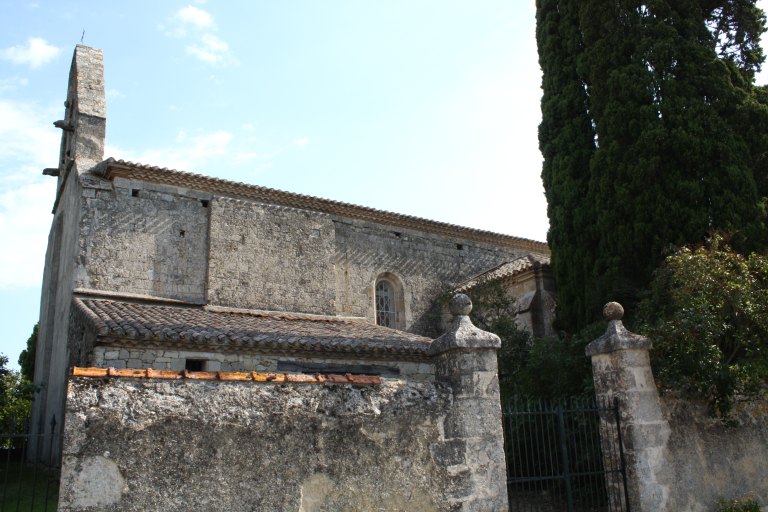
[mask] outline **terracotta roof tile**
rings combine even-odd
[[[376,375],[358,375],[354,374],[338,375],[275,373],[237,372],[196,372],[167,370],[139,369],[126,369],[83,367],[73,367],[70,374],[74,377],[111,378],[119,377],[173,380],[186,379],[190,380],[254,382],[285,383],[320,383],[349,384],[360,386],[377,385],[381,384],[381,378]]]
[[[144,346],[179,347],[210,351],[222,350],[272,352],[309,352],[361,356],[381,356],[410,359],[427,359],[431,340],[421,336],[372,324],[363,319],[264,311],[225,311],[197,306],[180,306],[80,297],[74,297],[75,306],[93,327],[99,338],[96,343]]]
[[[453,291],[456,293],[464,293],[481,284],[513,276],[533,268],[538,264],[547,267],[550,263],[550,257],[536,257],[528,255],[511,261],[505,262],[482,273],[468,279],[457,286]]]
[[[305,209],[356,219],[423,231],[451,237],[503,246],[530,251],[547,256],[550,252],[547,244],[543,242],[450,224],[407,215],[399,214],[351,204],[254,185],[165,168],[110,158],[93,167],[91,173],[110,179],[116,177],[182,187],[237,198],[244,198],[273,204]]]

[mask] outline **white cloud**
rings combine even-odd
[[[47,110],[38,108],[34,105],[0,100],[0,117],[3,121],[0,125],[0,152],[3,156],[4,164],[0,173],[0,177],[6,180],[11,169],[19,169],[25,166],[38,167],[40,172],[43,167],[51,167],[56,165],[60,138],[60,132],[52,126],[52,121],[57,114],[53,109]]]
[[[191,25],[197,28],[206,29],[214,26],[213,18],[210,13],[202,9],[189,5],[177,11],[175,17],[182,23]]]
[[[211,161],[230,160],[229,154],[233,153],[230,146],[234,136],[227,131],[221,130],[191,135],[186,130],[180,130],[177,135],[174,144],[168,147],[160,148],[152,148],[138,152],[134,152],[115,146],[107,146],[105,156],[174,169],[192,171],[203,171]]]
[[[0,289],[9,289],[21,287],[38,286],[42,275],[46,242],[51,220],[51,208],[54,200],[56,179],[41,175],[43,167],[55,167],[58,156],[60,134],[51,124],[51,119],[56,119],[57,109],[45,109],[33,104],[17,103],[0,100],[0,116],[4,121],[0,126],[0,152],[3,156],[3,165],[0,169],[0,237],[8,250],[0,252]]]
[[[44,38],[28,38],[26,45],[18,45],[0,50],[0,58],[10,61],[16,64],[27,64],[33,69],[38,68],[56,58],[62,50],[48,43]]]
[[[203,62],[211,64],[237,64],[236,59],[231,55],[229,44],[215,35],[216,26],[213,16],[207,11],[192,5],[187,5],[176,12],[169,20],[170,28],[163,25],[159,27],[167,36],[187,40],[185,49],[187,54],[192,56]],[[215,81],[213,74],[210,78]]]
[[[38,181],[15,187],[0,194],[0,236],[9,250],[0,251],[0,289],[33,286],[39,285],[43,271],[45,252],[47,244],[47,236],[51,221],[51,209],[55,195],[56,180],[48,177],[46,181]]]
[[[298,139],[297,139],[293,142],[295,146],[303,146],[308,145],[310,141],[308,137],[302,137]]]
[[[233,62],[234,60],[229,54],[229,45],[213,34],[207,33],[202,35],[199,44],[189,44],[186,48],[187,53],[194,56],[202,61],[214,64],[228,62]]]

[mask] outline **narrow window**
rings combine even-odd
[[[376,319],[378,325],[394,328],[396,327],[396,315],[394,289],[391,283],[385,280],[379,280],[376,285],[375,297],[376,303]]]

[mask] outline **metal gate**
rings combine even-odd
[[[54,415],[47,427],[41,421],[37,433],[31,435],[28,424],[17,425],[15,421],[10,421],[0,424],[0,512],[49,512],[57,510],[59,475],[59,458],[52,455],[61,437],[61,430],[58,426]]]
[[[629,511],[626,489],[626,478],[618,402],[599,404],[594,401],[574,401],[559,404],[525,401],[513,401],[504,406],[504,426],[510,511],[577,512]]]

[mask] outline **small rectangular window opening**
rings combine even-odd
[[[139,189],[132,189],[131,192],[132,197],[138,197],[139,195]]]
[[[180,230],[179,232],[179,236],[181,237],[185,237],[185,232],[184,230]]]
[[[200,200],[201,206],[204,208],[208,208],[209,202],[208,200]]]
[[[462,244],[456,244],[457,251],[458,250],[462,250],[464,249],[464,245]]]
[[[185,368],[187,371],[191,371],[195,372],[204,371],[205,360],[199,359],[185,359]]]
[[[397,238],[401,238],[402,237],[402,233],[400,232],[394,232],[393,230],[392,234]]]

